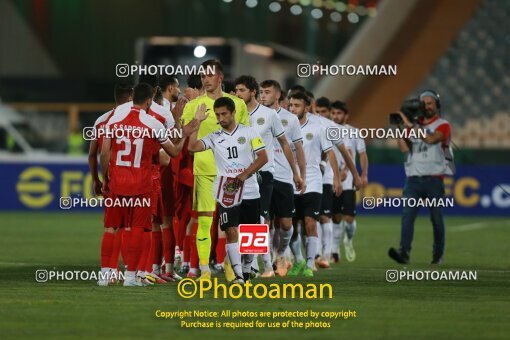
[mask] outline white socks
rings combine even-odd
[[[321,224],[321,228],[318,229],[322,229],[322,238],[321,242],[322,250],[322,255],[324,259],[324,260],[329,261],[329,258],[331,254],[332,243],[333,239],[333,228],[332,223],[330,220],[329,222]],[[319,249],[321,248],[320,246]]]
[[[355,220],[351,223],[349,223],[345,222],[345,231],[347,236],[349,240],[353,238],[355,234],[356,230],[356,222]]]
[[[290,242],[292,237],[294,228],[292,226],[289,230],[285,230],[282,228],[279,229],[280,241],[280,243],[278,249],[278,255],[282,257],[285,252],[285,251],[289,245]]]
[[[302,245],[300,233],[296,231],[296,235],[292,238],[290,243],[290,247],[296,259],[296,262],[300,262],[304,260],[303,255],[302,257],[301,245]]]
[[[342,226],[343,221],[339,222],[341,223],[332,223],[333,235],[333,242],[331,252],[333,253],[340,254],[340,242],[342,241],[343,231],[343,224]]]
[[[239,247],[238,242],[234,242],[236,243],[227,243],[226,245],[226,249],[228,257],[235,275],[241,278],[243,277],[242,273],[241,264],[241,255],[239,252]]]
[[[318,246],[319,244],[318,237],[314,236],[308,236],[306,242],[307,265],[309,268],[313,268],[314,261],[318,251]]]

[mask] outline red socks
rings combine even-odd
[[[161,264],[162,240],[162,232],[160,231],[152,231],[152,235],[149,256],[147,262],[146,270],[150,273],[153,271],[153,264],[159,265]]]
[[[123,228],[118,228],[115,234],[114,239],[113,248],[110,261],[110,268],[117,269],[118,269],[118,263],[120,255],[121,249],[122,240]]]
[[[218,264],[223,263],[226,255],[226,238],[219,238],[217,243],[216,250],[216,260]]]
[[[110,262],[114,245],[114,241],[115,235],[112,233],[108,232],[104,232],[102,239],[101,246],[101,268],[109,268],[110,266]]]
[[[128,237],[129,241],[127,249],[128,256],[127,257],[127,271],[137,271],[137,266],[140,260],[143,241],[144,232],[144,228],[131,228],[130,232],[123,235],[130,234]]]

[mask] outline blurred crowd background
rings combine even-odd
[[[21,157],[85,157],[89,143],[82,138],[82,128],[93,125],[96,118],[113,107],[113,85],[119,81],[136,82],[135,78],[119,78],[116,74],[116,64],[140,64],[197,65],[209,58],[219,58],[225,66],[227,80],[246,73],[255,76],[257,80],[276,79],[286,89],[297,84],[303,85],[317,97],[346,101],[351,111],[350,123],[356,127],[389,128],[388,115],[400,107],[402,101],[426,89],[433,89],[441,95],[442,116],[451,122],[456,163],[472,165],[507,165],[510,161],[510,71],[510,1],[500,0],[158,0],[151,1],[123,0],[102,1],[97,0],[0,0],[0,157],[7,159]],[[303,63],[314,64],[397,65],[397,76],[326,76],[298,77],[296,67]],[[370,164],[401,164],[403,159],[395,140],[367,140]],[[182,92],[186,86],[186,77],[179,77]]]

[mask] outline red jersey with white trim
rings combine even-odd
[[[156,131],[160,131],[165,128],[158,120],[138,108],[132,107],[130,111],[126,113],[125,111],[114,114],[105,127],[116,137],[112,139],[111,148],[111,156],[108,170],[109,178],[109,188],[115,194],[123,196],[133,196],[143,194],[152,191],[152,176],[153,154],[159,151],[160,145],[168,140],[167,136],[163,136]],[[141,133],[135,135],[129,132],[138,129]],[[124,136],[121,131],[115,130],[123,130]]]
[[[113,115],[115,111],[115,108],[103,114],[99,117],[96,120],[94,124],[95,134],[96,138],[95,139],[98,143],[98,152],[102,151],[101,150],[104,134],[100,134],[99,131],[104,129],[105,126]]]
[[[154,102],[153,102],[147,113],[151,116],[158,120],[166,129],[170,130],[175,126],[175,122],[171,113],[170,110]],[[161,167],[159,163],[159,153],[155,153],[154,156],[153,162],[152,177],[154,181],[159,181],[161,177],[160,173]],[[161,187],[161,182],[157,182]]]

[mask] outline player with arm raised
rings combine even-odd
[[[144,284],[136,277],[136,270],[145,271],[145,267],[138,269],[141,252],[143,234],[145,229],[151,230],[151,206],[143,203],[150,199],[152,194],[152,174],[153,154],[162,148],[171,156],[176,156],[182,148],[182,140],[178,145],[174,145],[165,134],[160,133],[166,128],[160,122],[146,113],[152,103],[153,88],[145,83],[140,83],[135,87],[133,95],[133,106],[128,110],[118,110],[110,119],[105,129],[110,133],[103,141],[100,160],[102,175],[104,179],[103,192],[108,190],[113,198],[127,199],[131,202],[142,202],[142,204],[132,204],[120,207],[115,207],[115,212],[108,216],[114,229],[122,226],[131,228],[129,239],[124,286],[140,286]],[[188,135],[198,126],[195,120],[183,129],[183,134]],[[135,134],[134,130],[140,132]]]
[[[101,271],[104,273],[111,273],[112,278],[117,275],[117,271],[122,233],[106,224],[106,218],[109,208],[105,206],[105,211],[104,226],[105,228],[101,243]],[[99,177],[98,170],[98,157],[102,145],[104,128],[108,121],[114,113],[115,108],[100,116],[94,123],[95,137],[90,143],[88,159],[89,167],[93,181],[94,191],[96,195],[103,195],[102,190],[102,183]],[[132,100],[133,86],[119,83],[115,85],[114,89],[115,107],[117,107]],[[106,278],[102,278],[97,282],[99,286],[106,286],[113,281]]]
[[[209,260],[211,248],[211,240],[210,231],[213,220],[213,215],[216,207],[216,203],[213,194],[213,185],[216,175],[216,166],[214,160],[214,155],[210,149],[195,155],[193,168],[194,179],[193,210],[197,211],[198,219],[198,228],[196,237],[197,249],[199,257],[200,269],[204,278],[208,278],[212,275],[209,266]],[[205,104],[209,112],[213,112],[213,107],[215,100],[224,97],[228,97],[234,102],[235,108],[235,118],[237,123],[249,126],[249,118],[245,103],[238,98],[229,94],[222,92],[221,84],[224,77],[221,63],[216,60],[208,60],[201,64],[205,69],[206,73],[202,75],[202,82],[205,90],[204,94],[199,96],[186,104],[182,117],[185,124],[193,119],[198,108],[201,104]],[[209,115],[202,123],[198,131],[198,138],[202,138],[211,133],[220,129],[218,122],[213,115]]]
[[[241,266],[241,256],[239,252],[238,237],[238,225],[243,223],[256,224],[260,223],[259,188],[255,174],[268,160],[264,144],[255,130],[237,123],[235,119],[235,105],[233,100],[227,97],[220,97],[214,103],[214,110],[216,118],[221,127],[220,131],[212,132],[197,141],[197,133],[191,134],[188,146],[189,151],[196,153],[212,150],[217,169],[217,174],[214,184],[215,199],[217,203],[221,230],[226,231],[227,237],[226,251],[235,274],[234,283],[244,283],[250,276],[253,255],[245,255]],[[200,122],[206,121],[209,115],[205,104],[201,104],[197,109],[195,117]],[[203,274],[199,279],[208,279]]]

